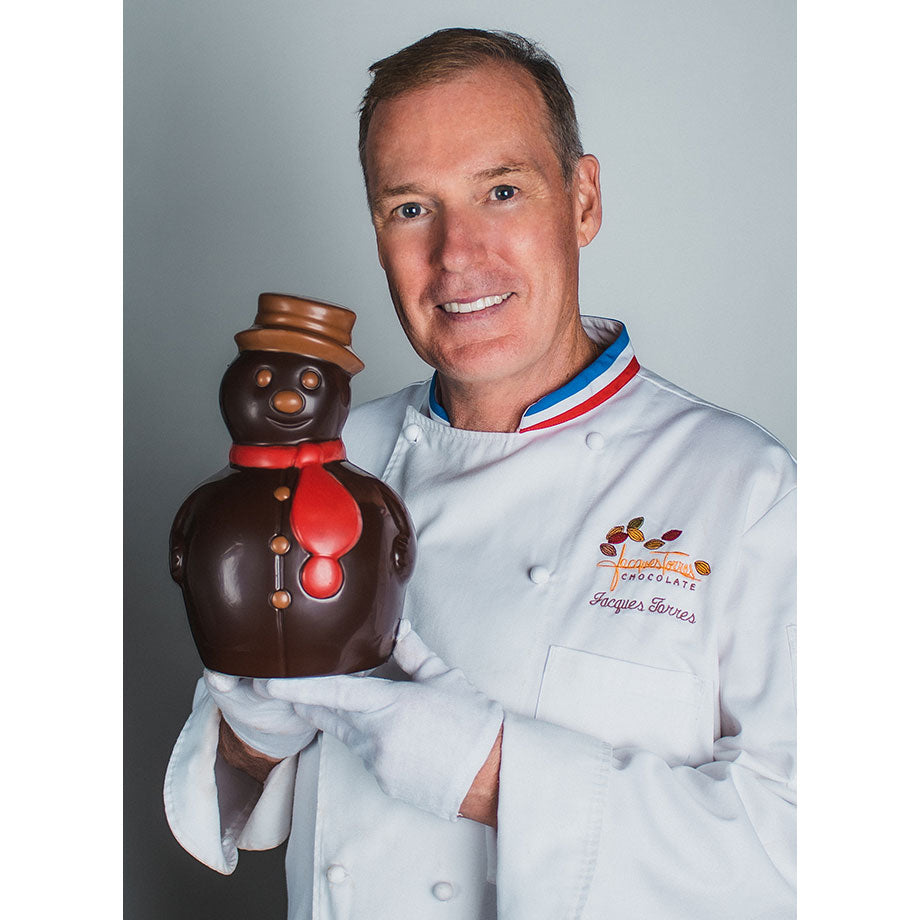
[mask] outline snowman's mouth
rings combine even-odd
[[[268,417],[268,421],[279,427],[289,429],[301,428],[311,423],[313,419],[309,418],[303,418],[284,420]]]

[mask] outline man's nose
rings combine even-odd
[[[477,263],[485,247],[484,230],[477,218],[466,209],[455,208],[450,209],[444,208],[438,218],[438,229],[434,254],[435,260],[440,268],[450,272],[462,271]]]

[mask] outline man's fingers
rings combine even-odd
[[[267,683],[267,679],[255,679],[252,683],[252,690],[255,696],[264,699],[271,699],[272,697],[267,691],[266,687]]]
[[[209,686],[217,692],[221,693],[225,693],[230,691],[238,684],[239,678],[235,676],[225,674],[205,669],[204,672],[205,679]]]
[[[417,633],[410,629],[397,643],[393,652],[393,658],[402,670],[409,676],[419,680],[424,680],[445,673],[448,669],[444,662],[430,649],[426,646]]]
[[[295,704],[296,710],[301,717],[320,731],[333,735],[342,740],[347,727],[341,716],[334,711],[322,706],[318,706],[302,704]]]
[[[307,705],[354,711],[373,709],[385,704],[389,696],[390,681],[377,678],[346,676],[304,678],[284,678],[267,680],[266,691],[274,698]]]

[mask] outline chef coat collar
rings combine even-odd
[[[625,325],[615,320],[600,317],[582,316],[582,323],[587,334],[595,343],[606,346],[599,356],[586,368],[561,387],[544,396],[525,410],[517,431],[523,433],[552,427],[574,419],[597,407],[615,395],[640,369],[633,351]],[[428,390],[428,413],[431,419],[448,426],[450,422],[446,411],[437,398],[437,372],[434,372]]]

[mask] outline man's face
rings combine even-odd
[[[529,75],[520,68],[488,64],[459,75],[450,82],[428,86],[379,103],[371,120],[367,145],[367,177],[379,256],[400,321],[415,351],[450,381],[468,385],[517,379],[523,386],[556,373],[563,354],[580,333],[578,314],[578,251],[594,236],[600,222],[596,159],[584,157],[569,187],[565,185],[559,161],[551,143],[544,101]],[[588,220],[584,217],[593,195],[598,198]]]

